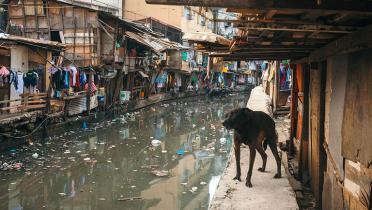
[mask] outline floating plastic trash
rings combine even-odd
[[[16,149],[12,148],[9,150],[10,155],[14,156],[16,153]]]
[[[179,149],[175,152],[179,155],[183,155],[182,156],[185,154],[185,150],[183,149]]]
[[[82,126],[83,129],[87,129],[88,128],[87,123],[86,121],[83,121]]]
[[[160,145],[161,143],[161,141],[156,139],[155,139],[151,141],[152,146],[156,147]]]
[[[36,153],[35,153],[31,156],[36,159],[40,156]]]
[[[220,142],[221,144],[225,144],[226,142],[226,138],[220,138]]]

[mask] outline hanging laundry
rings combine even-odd
[[[17,72],[17,86],[15,86],[16,92],[20,94],[23,94],[24,90],[24,81],[23,76],[24,76],[22,72]]]
[[[80,71],[80,75],[79,82],[80,80],[80,85],[83,86],[85,85],[87,81],[87,77],[85,72],[84,71]]]
[[[291,81],[291,76],[292,72],[291,68],[288,68],[287,70],[286,81],[289,82]]]
[[[94,82],[93,81],[90,83],[91,85],[91,89],[90,94],[91,96],[94,95],[94,94],[97,90],[97,88]],[[89,85],[88,83],[84,85],[86,86],[84,88],[86,92],[89,88]]]
[[[188,57],[188,52],[187,52],[183,51],[185,52],[181,52],[181,58],[183,61],[187,61]]]
[[[49,73],[54,74],[59,70],[55,67],[51,67],[48,69]]]
[[[8,83],[11,84],[13,84],[16,90],[17,88],[18,90],[18,79],[17,72],[10,70],[9,79]]]
[[[62,73],[63,89],[69,89],[70,87],[70,72],[68,68],[64,68]]]
[[[4,77],[9,75],[10,73],[10,71],[4,66],[3,65],[0,69],[0,76]]]
[[[60,91],[61,90],[63,85],[62,78],[62,70],[58,69],[57,68],[57,72],[56,70],[52,75],[52,83],[53,89],[54,87],[56,91]]]
[[[74,87],[76,86],[76,82],[77,70],[75,66],[70,66],[70,74],[71,72],[70,77],[70,84],[73,88]]]
[[[28,88],[33,87],[35,87],[37,85],[38,79],[38,74],[34,71],[28,71],[24,76],[23,80],[24,82],[24,86]]]

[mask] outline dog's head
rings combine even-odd
[[[239,108],[230,112],[225,115],[225,119],[222,123],[222,124],[225,128],[229,130],[232,129],[237,129],[248,120],[248,113],[253,111],[247,108]]]

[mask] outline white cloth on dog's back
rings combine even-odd
[[[271,107],[271,100],[269,96],[265,93],[263,88],[262,86],[258,86],[253,89],[252,89],[249,100],[248,99],[247,108],[248,108],[254,111],[260,111],[264,112],[270,116],[271,117],[273,117],[273,113]]]

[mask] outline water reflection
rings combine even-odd
[[[244,106],[247,96],[241,95],[221,100],[214,100],[182,101],[156,106],[143,110],[125,121],[122,116],[112,120],[101,120],[97,123],[91,124],[88,130],[78,129],[76,125],[70,126],[59,132],[54,132],[49,140],[44,143],[17,149],[17,156],[10,159],[5,153],[3,157],[8,160],[22,161],[26,167],[26,171],[12,172],[1,172],[0,189],[0,209],[82,209],[198,209],[207,209],[208,205],[217,186],[221,174],[225,166],[232,142],[230,133],[223,129],[220,122],[227,111],[235,107]],[[161,170],[169,172],[169,177],[158,177],[153,174],[152,170]],[[152,139],[157,139],[161,141],[160,147],[153,147],[150,143]],[[36,151],[41,157],[35,160],[31,156]],[[123,198],[141,198],[133,201],[122,201]],[[220,143],[222,137],[227,138],[226,142]],[[183,151],[184,155],[177,155],[178,151]]]

